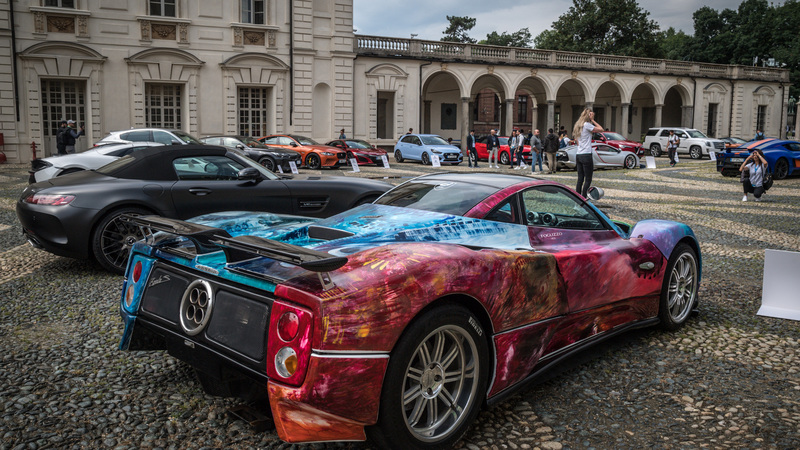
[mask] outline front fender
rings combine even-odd
[[[682,241],[686,241],[696,250],[698,261],[698,282],[700,279],[702,264],[702,260],[699,243],[695,235],[692,230],[688,225],[678,222],[663,220],[652,219],[638,222],[633,228],[630,233],[630,238],[641,238],[649,240],[656,246],[666,259],[669,259],[676,245]]]

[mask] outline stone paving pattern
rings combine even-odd
[[[633,223],[649,217],[686,221],[699,237],[705,266],[700,291],[700,312],[674,334],[656,329],[639,330],[606,342],[575,357],[547,379],[525,389],[499,405],[485,410],[456,447],[469,449],[750,448],[783,449],[800,447],[800,322],[756,316],[761,300],[764,248],[800,251],[800,178],[777,181],[761,203],[743,202],[739,179],[720,177],[710,161],[684,161],[670,169],[665,158],[659,158],[657,170],[596,170],[594,184],[604,188],[607,196],[596,204],[613,218]],[[87,448],[370,448],[369,443],[338,443],[301,446],[282,443],[273,432],[255,433],[245,424],[226,413],[238,401],[205,396],[189,367],[163,353],[129,353],[116,350],[122,327],[118,314],[121,278],[107,273],[91,262],[70,260],[33,249],[24,241],[13,207],[27,180],[27,165],[0,165],[0,449]],[[392,168],[363,168],[358,174],[346,169],[322,171],[360,177],[384,177],[394,185],[421,173],[446,170],[468,173],[476,170],[462,166],[440,169],[392,161]],[[574,187],[576,173],[569,171],[545,176]],[[503,168],[507,173],[531,173]]]

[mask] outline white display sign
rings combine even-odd
[[[647,156],[645,157],[646,163],[646,167],[649,169],[654,169],[656,168],[656,164],[655,157],[651,156]]]
[[[798,268],[800,268],[800,253],[789,251],[766,249],[764,257],[764,265],[762,295],[762,304],[757,314],[763,316],[774,317],[795,320],[800,320],[800,298],[797,294],[797,288],[796,281]]]
[[[277,168],[279,173],[283,174],[284,173],[281,165],[278,165]]]
[[[714,151],[709,151],[710,160],[712,161],[716,161],[717,160],[716,156],[716,152]]]
[[[431,163],[432,167],[441,167],[441,162],[439,156],[435,154],[432,154],[431,157]]]
[[[386,169],[390,168],[389,162],[387,157],[386,155],[382,155],[381,158],[383,164],[383,168],[387,168]]]
[[[293,174],[297,174],[299,173],[298,170],[296,163],[294,161],[290,161],[289,163],[291,170],[291,171]]]
[[[353,172],[360,172],[360,169],[356,159],[354,158],[349,159],[349,160],[353,170]]]

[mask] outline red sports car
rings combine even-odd
[[[642,159],[645,153],[642,143],[628,140],[625,137],[618,133],[606,131],[607,132],[595,133],[593,135],[593,143],[605,143],[613,147],[618,148],[621,150],[632,152]]]
[[[508,144],[509,137],[499,137],[500,144],[500,148],[498,155],[499,164],[506,165],[511,165],[512,161],[515,162],[514,155],[510,155],[510,148]],[[487,134],[476,139],[476,149],[479,161],[488,161],[488,153],[486,144],[489,137]],[[523,161],[530,165],[531,159],[532,161],[530,145],[525,145],[523,149]]]
[[[217,213],[183,221],[156,216],[130,217],[131,223],[155,232],[133,246],[122,291],[121,312],[125,327],[120,346],[124,350],[164,350],[193,366],[205,391],[213,395],[240,396],[269,407],[280,439],[290,442],[373,440],[378,448],[449,448],[464,434],[484,404],[494,405],[541,376],[570,355],[627,330],[659,324],[672,331],[684,325],[696,305],[701,271],[700,245],[686,224],[662,220],[643,220],[633,226],[613,221],[569,187],[547,180],[493,173],[439,173],[418,177],[397,186],[375,201],[324,220],[248,212]]]
[[[373,165],[383,166],[383,157],[387,157],[387,151],[378,148],[364,140],[350,139],[338,139],[327,142],[326,145],[342,149],[347,151],[347,157],[348,161],[352,158],[356,159],[359,165]]]
[[[296,151],[301,155],[303,165],[310,169],[318,169],[326,167],[333,168],[346,164],[346,152],[334,147],[319,144],[312,139],[298,135],[290,135],[272,135],[263,137],[258,139],[259,142],[269,146],[288,149]]]

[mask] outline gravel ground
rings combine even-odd
[[[644,218],[673,219],[691,224],[701,243],[704,263],[700,310],[681,331],[640,330],[614,339],[576,357],[548,379],[526,389],[496,407],[486,410],[456,448],[480,449],[645,448],[800,448],[800,322],[755,316],[761,302],[764,248],[800,251],[800,178],[777,181],[761,203],[742,202],[739,180],[719,176],[710,162],[686,161],[671,169],[661,157],[656,170],[597,170],[594,184],[606,189],[606,197],[597,204],[613,218],[633,223]],[[0,450],[55,448],[300,448],[280,442],[273,430],[258,434],[226,412],[239,402],[205,395],[187,366],[163,353],[127,353],[116,350],[122,327],[118,314],[121,280],[89,262],[69,260],[34,249],[23,241],[13,205],[27,181],[27,165],[0,165]],[[393,164],[391,169],[364,168],[360,173],[337,171],[347,176],[384,177],[396,184],[409,177],[435,169],[414,164]],[[370,448],[364,443],[315,444],[307,448]],[[573,186],[576,176],[573,171],[546,176]],[[468,172],[475,170],[461,166],[445,170]]]

